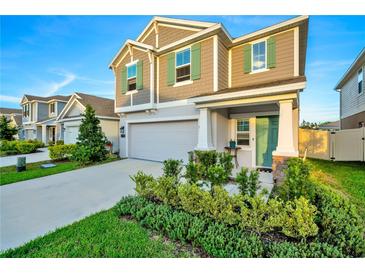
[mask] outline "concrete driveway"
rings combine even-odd
[[[29,163],[37,162],[42,161],[50,160],[49,155],[48,148],[40,148],[37,152],[29,154],[14,155],[10,156],[1,157],[0,160],[0,167],[6,166],[15,165],[17,161],[17,157],[21,156],[25,156],[26,158],[26,162]]]
[[[7,185],[0,186],[0,234],[0,250],[16,247],[55,229],[72,223],[98,211],[110,208],[118,202],[122,196],[134,193],[134,184],[129,177],[140,170],[158,177],[161,173],[162,163],[138,160],[129,159],[87,168]]]

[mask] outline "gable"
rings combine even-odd
[[[67,111],[64,116],[64,118],[71,118],[80,116],[83,112],[84,114],[84,108],[76,99],[72,104],[70,108]]]

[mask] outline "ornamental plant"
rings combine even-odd
[[[18,133],[18,129],[10,124],[12,122],[3,115],[0,118],[0,140],[6,140],[10,141],[15,139],[14,136]]]

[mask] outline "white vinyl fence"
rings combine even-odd
[[[303,156],[306,150],[307,157],[338,161],[365,161],[365,128],[359,128],[355,129],[341,130],[339,131],[331,132],[320,130],[299,129],[299,146],[300,154]]]

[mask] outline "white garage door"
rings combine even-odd
[[[181,159],[186,162],[188,159],[188,152],[193,150],[196,147],[198,139],[198,122],[196,121],[182,121],[150,123],[130,124],[129,127],[129,137],[128,141],[129,145],[129,157],[134,158],[150,160],[161,161],[171,158],[176,159]]]
[[[79,126],[69,126],[65,128],[65,144],[74,144],[76,143],[79,132]]]

